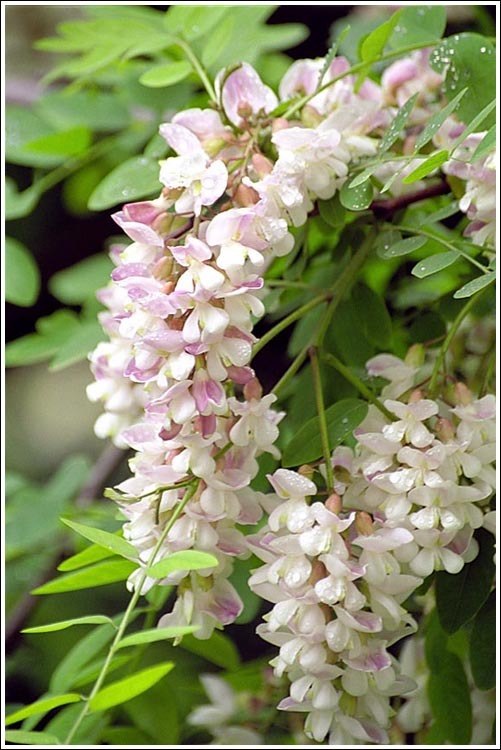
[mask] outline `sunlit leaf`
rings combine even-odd
[[[145,86],[156,88],[157,87],[167,87],[178,83],[186,78],[192,71],[192,67],[189,62],[182,60],[156,66],[146,71],[139,79],[141,83]]]
[[[10,730],[5,732],[5,740],[14,744],[31,745],[46,745],[55,746],[60,744],[59,739],[55,736],[46,732],[15,730]]]
[[[417,181],[429,175],[443,164],[449,159],[449,154],[448,150],[444,149],[433,154],[422,162],[411,172],[402,179],[402,183],[409,184]]]
[[[48,134],[29,142],[25,146],[25,150],[39,154],[45,154],[66,157],[74,156],[86,151],[89,147],[92,140],[91,132],[86,126],[75,126],[70,129]]]
[[[169,556],[153,564],[149,570],[148,575],[155,578],[163,578],[174,572],[184,570],[194,570],[217,566],[218,562],[217,558],[211,554],[194,550],[172,552]]]
[[[89,615],[48,624],[24,629],[20,632],[27,633],[44,633],[57,631],[69,628],[77,625],[98,624],[110,623],[112,622],[110,618],[104,615]]]
[[[113,556],[114,554],[111,550],[103,548],[97,545],[92,545],[68,558],[59,564],[57,569],[62,572],[66,572],[78,569],[107,558]]]
[[[48,284],[51,294],[66,305],[78,305],[95,296],[96,290],[108,283],[113,264],[105,252],[91,256],[73,265],[58,272],[52,276]]]
[[[9,725],[33,716],[46,713],[56,707],[76,702],[82,700],[81,696],[75,693],[67,693],[61,695],[45,698],[35,702],[11,714],[5,718],[5,724]]]
[[[146,691],[160,680],[174,668],[174,664],[170,662],[147,668],[103,688],[89,701],[90,711],[101,711],[117,705],[123,704],[132,698]]]
[[[48,594],[61,593],[100,586],[124,580],[135,570],[137,569],[137,565],[126,560],[112,560],[96,564],[82,570],[78,570],[67,574],[51,581],[35,589],[32,593],[37,594]]]
[[[176,638],[193,632],[197,630],[199,626],[188,626],[176,626],[161,628],[156,628],[144,630],[124,637],[119,643],[118,648],[124,648],[135,645],[152,643],[172,638]]]
[[[459,103],[468,90],[465,88],[444,107],[439,110],[429,118],[424,128],[418,137],[414,148],[415,152],[419,151],[422,147],[430,142],[441,126],[457,107]]]
[[[475,161],[485,156],[493,150],[495,146],[496,140],[496,125],[493,125],[488,131],[475,150],[472,156],[472,161]]]

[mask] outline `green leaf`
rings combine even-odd
[[[485,106],[469,123],[454,143],[453,153],[464,140],[472,133],[476,132],[483,124],[487,117],[496,107],[496,99],[494,99]]]
[[[447,20],[445,7],[441,5],[421,5],[412,7],[404,7],[399,14],[398,23],[394,29],[389,42],[391,47],[395,50],[411,45],[428,43],[432,44],[441,37],[445,29]]]
[[[424,278],[448,267],[457,261],[462,256],[455,251],[449,251],[436,254],[428,257],[420,261],[415,265],[411,271],[412,274],[418,278]]]
[[[118,648],[124,648],[140,644],[145,644],[165,640],[171,638],[176,638],[193,632],[197,630],[199,626],[174,626],[170,627],[149,629],[138,632],[125,637],[119,643]]]
[[[97,528],[77,523],[62,517],[61,521],[67,526],[77,533],[89,540],[123,557],[128,558],[137,559],[138,553],[135,547],[122,537],[116,535]]]
[[[5,724],[9,725],[33,716],[46,713],[56,707],[76,702],[81,700],[81,696],[75,693],[69,693],[47,698],[37,701],[13,713],[6,717]]]
[[[426,619],[425,636],[425,651],[426,661],[431,672],[437,672],[440,670],[444,656],[447,651],[448,636],[441,626],[436,608],[435,607]]]
[[[322,218],[328,225],[337,228],[345,225],[346,218],[346,211],[339,199],[339,194],[338,194],[327,200],[318,200],[317,203],[320,215]]]
[[[396,24],[402,12],[397,10],[390,18],[368,34],[362,41],[360,47],[360,57],[362,62],[371,62],[377,60],[384,50],[392,34]]]
[[[89,209],[98,211],[110,208],[119,204],[149,197],[153,194],[160,192],[161,186],[159,179],[159,166],[157,162],[146,157],[136,156],[124,162],[109,173],[93,192],[89,200]]]
[[[209,639],[205,640],[200,640],[190,636],[184,637],[180,644],[180,647],[192,653],[202,657],[211,663],[221,667],[229,671],[235,671],[239,669],[241,663],[239,655],[235,645],[231,639],[223,634],[215,631]]]
[[[59,739],[53,735],[45,732],[16,730],[10,730],[5,732],[5,740],[16,744],[31,745],[48,745],[55,746],[60,744]]]
[[[69,340],[62,345],[50,363],[49,371],[57,371],[77,362],[86,359],[91,351],[93,351],[99,342],[104,340],[105,336],[102,327],[97,319],[90,319],[92,320],[82,321],[78,328]]]
[[[476,535],[479,545],[479,552],[476,558],[470,563],[466,564],[458,574],[451,574],[441,571],[437,573],[435,582],[437,607],[441,625],[447,633],[454,633],[474,616],[482,606],[489,595],[494,577],[495,569],[493,560],[494,550],[494,544],[492,535],[484,529],[478,529]]]
[[[476,615],[470,637],[470,662],[472,673],[475,683],[480,690],[489,690],[495,687],[496,683],[496,595],[494,590]]]
[[[167,557],[153,564],[147,573],[151,577],[160,579],[165,577],[176,571],[189,570],[197,570],[219,565],[217,558],[211,554],[194,550],[187,550],[172,553]]]
[[[127,127],[130,123],[131,117],[126,106],[121,102],[118,96],[109,91],[94,90],[71,91],[65,90],[46,94],[37,100],[37,110],[45,120],[53,126],[62,129],[80,126],[101,132],[109,132]]]
[[[108,283],[113,266],[112,262],[106,254],[100,253],[89,257],[53,275],[49,281],[48,287],[51,294],[66,305],[79,305],[94,297],[97,290]]]
[[[402,184],[410,184],[419,180],[427,176],[449,159],[449,153],[447,149],[442,149],[424,160],[411,172],[402,179]]]
[[[332,63],[337,54],[339,46],[342,44],[344,39],[349,33],[351,29],[350,25],[346,25],[337,38],[332,43],[326,55],[325,56],[323,65],[318,78],[317,89],[323,84],[324,78]]]
[[[141,75],[139,82],[145,86],[154,88],[161,87],[167,87],[178,83],[186,78],[193,70],[191,65],[188,61],[182,60],[156,66],[151,68]]]
[[[99,675],[103,666],[105,657],[103,654],[101,657],[93,661],[81,670],[79,674],[74,681],[73,687],[78,688],[95,682]],[[127,654],[123,654],[120,656],[115,656],[108,665],[108,670],[107,674],[109,675],[130,662],[133,657],[132,652]]]
[[[20,632],[25,633],[43,633],[56,631],[66,629],[76,625],[112,623],[109,617],[102,615],[89,615],[48,624],[24,629]]]
[[[472,161],[475,161],[485,156],[493,150],[495,146],[496,142],[496,125],[494,124],[487,132],[481,142],[479,143],[472,156]]]
[[[461,661],[456,655],[446,651],[442,656],[439,670],[431,673],[428,684],[428,696],[434,717],[441,730],[451,743],[461,746],[468,745],[471,737],[472,727],[472,711],[469,684]]]
[[[29,215],[35,208],[40,198],[40,194],[35,184],[19,193],[16,183],[9,176],[5,180],[5,216],[6,220],[14,220]]]
[[[5,363],[7,367],[34,364],[48,359],[57,354],[58,350],[79,327],[78,319],[75,313],[67,310],[59,310],[51,315],[38,320],[36,324],[37,332],[8,343],[5,349]]]
[[[85,569],[72,572],[51,581],[35,589],[32,594],[46,594],[61,593],[100,586],[124,580],[135,570],[137,569],[137,565],[126,560],[112,560],[93,565]]]
[[[417,152],[432,139],[441,126],[457,107],[459,103],[468,90],[465,88],[444,107],[431,116],[424,128],[417,139],[414,151]]]
[[[186,39],[190,41],[201,38],[214,28],[214,26],[220,22],[229,8],[228,6],[192,6],[180,4],[170,6],[168,11],[164,18],[164,26],[169,33],[181,32]]]
[[[92,712],[104,710],[114,706],[122,704],[134,697],[145,692],[159,681],[175,667],[171,661],[166,663],[147,668],[103,688],[90,700],[89,707]]]
[[[389,259],[406,255],[411,253],[417,249],[422,247],[427,241],[427,237],[414,236],[399,240],[392,244],[391,243],[391,236],[389,236],[378,253],[379,256],[385,259]]]
[[[235,17],[231,15],[227,15],[218,25],[214,30],[206,42],[202,54],[202,61],[203,65],[209,67],[215,64],[227,46],[231,41],[235,24]]]
[[[369,287],[363,284],[357,284],[352,291],[352,300],[355,306],[355,310],[358,324],[368,339],[380,348],[384,350],[390,345],[392,333],[392,321],[383,298],[375,292]]]
[[[115,747],[122,746],[128,747],[137,745],[144,747],[151,745],[152,740],[151,736],[134,727],[125,725],[119,726],[106,727],[101,736],[101,742]]]
[[[476,278],[464,285],[453,294],[454,298],[461,299],[470,297],[482,289],[495,282],[496,278],[496,273],[492,271]]]
[[[80,676],[83,670],[86,666],[103,647],[113,638],[116,633],[116,628],[110,624],[99,626],[81,638],[76,643],[64,656],[53,672],[50,683],[50,690],[53,692],[65,691],[74,686],[75,682]],[[122,617],[113,619],[115,625]]]
[[[347,180],[343,185],[339,194],[341,204],[346,208],[352,211],[358,211],[363,210],[369,207],[372,201],[374,191],[371,182],[367,181],[355,187],[352,187]]]
[[[379,144],[378,154],[381,154],[387,151],[395,142],[403,131],[413,109],[419,94],[417,92],[405,102],[399,109],[396,115],[385,132]]]
[[[68,558],[58,565],[57,571],[66,572],[78,569],[114,555],[114,553],[109,550],[105,549],[98,545],[92,545]]]
[[[474,119],[496,96],[496,59],[494,47],[487,38],[479,34],[466,32],[448,37],[431,53],[430,64],[433,69],[441,73],[445,72],[444,92],[449,102],[455,97],[458,84],[468,87],[467,94],[463,97],[456,111],[457,118],[464,123],[471,123]],[[489,127],[495,122],[495,115],[493,111],[487,121],[485,127]]]
[[[14,105],[7,107],[5,113],[5,158],[7,162],[27,166],[47,168],[58,166],[65,158],[52,154],[37,153],[26,149],[27,144],[37,139],[55,132],[53,128],[31,108]]]
[[[330,445],[332,449],[341,443],[357,427],[367,414],[368,406],[365,402],[358,399],[342,399],[325,410]],[[305,423],[298,431],[286,447],[283,454],[282,464],[285,468],[296,466],[316,460],[322,455],[322,446],[319,427],[319,421],[318,416]]]
[[[52,155],[62,157],[69,157],[81,154],[87,150],[91,144],[92,136],[89,128],[82,126],[75,126],[67,130],[49,134],[36,139],[26,144],[25,150],[39,154]]]
[[[19,306],[30,307],[36,302],[40,288],[40,276],[38,267],[29,250],[21,242],[9,237],[5,237],[5,297],[6,301]]]

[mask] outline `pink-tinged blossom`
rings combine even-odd
[[[247,123],[267,114],[277,107],[278,100],[272,89],[264,84],[255,70],[248,63],[242,63],[239,67],[228,75],[224,71],[216,77],[216,91],[220,98],[223,110],[230,121],[239,128],[245,127]]]

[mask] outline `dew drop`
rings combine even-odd
[[[481,47],[480,49],[480,53],[485,53],[486,51],[486,47]]]

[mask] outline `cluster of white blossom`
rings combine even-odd
[[[495,400],[490,394],[476,400],[462,383],[455,386],[456,407],[425,397],[413,387],[417,370],[392,355],[381,354],[368,362],[369,373],[389,381],[383,389],[384,406],[394,417],[393,422],[372,405],[364,422],[355,430],[356,448],[337,447],[332,456],[335,491],[323,502],[309,500],[318,494],[317,486],[308,476],[280,468],[269,479],[276,493],[265,500],[270,520],[260,533],[249,538],[253,552],[266,563],[251,576],[250,587],[274,606],[257,632],[280,649],[272,663],[278,675],[287,673],[291,682],[290,696],[280,704],[281,709],[308,712],[304,731],[318,742],[327,738],[330,745],[389,742],[386,733],[392,713],[389,697],[407,692],[412,686],[386,648],[414,630],[415,623],[402,604],[434,569],[456,573],[478,553],[472,531],[483,525],[492,530],[492,513],[488,506],[495,487]]]
[[[490,397],[460,403],[452,410],[415,392],[405,401],[399,397],[412,386],[413,374],[405,364],[387,354],[369,363],[371,371],[388,379],[386,408],[396,416],[392,423],[373,410],[357,431],[358,449],[338,448],[332,456],[337,490],[326,502],[308,502],[318,489],[308,477],[281,469],[271,478],[277,496],[271,498],[249,488],[262,453],[277,455],[278,424],[283,415],[273,410],[274,395],[264,395],[251,366],[254,322],[265,312],[260,296],[264,272],[274,258],[290,252],[295,241],[290,229],[305,223],[316,199],[328,199],[345,183],[352,165],[375,153],[403,98],[418,90],[423,94],[420,107],[437,106],[439,82],[421,53],[388,69],[380,86],[367,78],[358,90],[345,58],[335,58],[324,73],[324,59],[294,62],[279,87],[280,101],[311,96],[294,120],[272,116],[279,99],[247,63],[216,78],[217,109],[192,109],[179,113],[159,130],[175,154],[160,164],[161,196],[155,200],[129,204],[113,217],[133,243],[112,249],[112,282],[99,296],[108,309],[100,317],[111,341],[99,345],[90,358],[97,382],[89,387],[89,398],[103,401],[106,410],[95,430],[136,451],[129,464],[134,475],[119,486],[119,503],[126,518],[123,534],[138,550],[143,567],[162,538],[157,561],[186,548],[213,553],[219,566],[193,572],[179,571],[161,580],[147,579],[142,593],[155,583],[179,586],[173,611],[161,618],[159,625],[198,624],[195,637],[208,638],[215,627],[233,622],[243,606],[229,579],[235,557],[249,555],[249,545],[236,524],[257,524],[264,510],[271,512],[266,532],[251,540],[251,547],[267,564],[251,578],[254,590],[276,604],[260,634],[281,648],[274,667],[292,680],[291,696],[280,707],[310,712],[305,726],[310,736],[332,743],[385,742],[391,697],[410,687],[387,648],[415,626],[400,604],[433,569],[460,570],[466,556],[475,554],[471,531],[483,523],[482,509],[492,489],[491,453],[493,405]],[[411,123],[414,134],[426,120],[418,109]],[[139,568],[128,580],[133,588],[141,575]],[[404,188],[395,181],[392,194]]]

